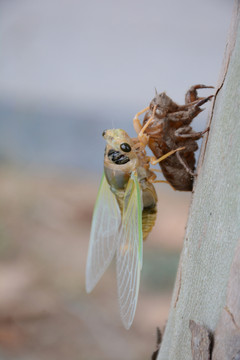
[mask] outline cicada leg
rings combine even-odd
[[[177,190],[171,185],[172,184],[165,180],[156,180],[154,181],[152,182],[155,183],[165,183],[169,185],[170,185],[171,188],[175,191]]]
[[[147,107],[136,114],[133,120],[133,125],[135,130],[138,135],[142,129],[142,127],[139,117],[141,115],[148,110],[149,110],[149,106]]]
[[[153,165],[155,165],[160,162],[164,160],[168,157],[172,155],[177,152],[185,149],[185,147],[180,147],[176,149],[169,152],[157,159],[155,158],[157,157],[150,157],[150,163]]]
[[[138,118],[138,126],[135,127],[135,131],[136,130],[138,134],[138,138],[139,142],[145,146],[147,145],[149,140],[149,136],[148,135],[144,133],[147,128],[153,120],[155,116],[156,106],[153,109],[151,117],[150,117],[144,125],[145,126],[142,126]],[[147,109],[148,111],[149,107],[148,107],[142,111],[142,113]],[[139,132],[137,131],[138,129],[139,131]]]
[[[187,139],[198,140],[203,137],[204,134],[209,131],[210,127],[207,127],[204,131],[200,132],[196,132],[192,131],[192,130],[190,126],[185,126],[178,128],[175,132],[175,134],[176,138],[181,139]]]
[[[178,153],[176,154],[179,161],[185,169],[192,177],[196,177],[198,175],[192,171],[192,170],[185,162],[182,158],[180,154]]]
[[[202,84],[199,84],[192,86],[187,92],[185,96],[185,104],[188,104],[194,102],[194,101],[204,99],[204,97],[198,97],[197,91],[198,89],[207,88],[215,88],[212,86],[207,86]]]
[[[171,186],[171,187],[174,191],[176,190],[168,181],[164,180],[155,180],[156,178],[156,174],[152,174],[148,179],[149,182],[154,183],[165,183]],[[154,169],[149,169],[152,171],[157,171]]]
[[[174,154],[175,153],[179,154],[178,152],[186,148],[184,147],[180,147],[176,149],[171,151],[157,159],[154,157],[150,157],[150,158],[149,162],[153,165],[155,165],[160,162],[164,160],[168,157]],[[156,178],[156,174],[154,174],[148,178],[148,182],[149,181],[153,183],[164,183],[169,184],[174,191],[176,190],[168,181],[164,180],[155,180]],[[151,169],[149,170],[153,171],[157,171],[159,170]]]
[[[150,124],[154,118],[156,110],[156,106],[154,106],[153,110],[152,115],[147,121],[144,126],[143,126],[138,134],[138,137],[141,137],[146,129]]]
[[[158,169],[150,169],[151,171],[156,172],[162,173],[162,170]]]

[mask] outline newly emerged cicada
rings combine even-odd
[[[137,139],[130,138],[124,130],[116,129],[103,131],[103,136],[106,141],[104,160],[104,170],[94,210],[91,231],[86,271],[86,289],[89,293],[95,286],[109,265],[115,254],[117,266],[117,286],[121,317],[124,325],[127,329],[131,326],[136,308],[139,288],[140,274],[142,266],[143,242],[151,230],[155,222],[157,210],[157,196],[153,183],[163,181],[155,181],[156,176],[150,168],[150,164],[155,164],[183,148],[180,148],[170,152],[159,159],[147,156],[145,149],[148,139],[143,132],[139,132]]]

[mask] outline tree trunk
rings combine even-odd
[[[198,168],[198,176],[195,185],[185,238],[173,295],[170,313],[159,355],[157,360],[171,360],[210,359],[213,345],[213,360],[240,359],[240,209],[239,198],[240,176],[240,20],[240,0],[236,0],[233,19],[219,83],[213,104],[210,122],[210,132],[203,143]],[[214,345],[210,344],[209,332],[214,337]]]

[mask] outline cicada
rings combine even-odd
[[[187,92],[185,96],[185,105],[179,105],[172,100],[165,92],[158,94],[154,97],[149,106],[137,114],[134,119],[134,129],[138,132],[147,125],[146,129],[146,133],[149,137],[148,141],[148,145],[156,157],[160,157],[172,150],[181,147],[185,147],[184,151],[179,152],[161,162],[160,166],[164,176],[169,183],[175,190],[186,191],[191,191],[193,186],[193,180],[195,175],[195,152],[198,148],[196,140],[200,139],[209,129],[199,132],[193,131],[190,125],[193,119],[204,109],[199,108],[214,96],[203,97],[199,98],[197,94],[197,89],[204,88],[214,88],[211,86],[207,86],[199,84],[191,87]],[[139,115],[144,113],[146,112],[142,126],[139,119]]]
[[[157,195],[153,184],[156,180],[156,176],[150,168],[150,164],[155,164],[179,150],[171,151],[162,158],[147,157],[145,148],[149,139],[141,130],[136,139],[129,137],[125,131],[120,129],[112,129],[103,132],[103,136],[106,141],[106,145],[104,157],[104,171],[98,193],[93,215],[90,238],[86,270],[86,289],[88,293],[94,288],[116,254],[116,266],[118,295],[121,318],[126,329],[130,329],[136,309],[139,289],[140,277],[143,260],[143,241],[148,235],[155,223],[157,212]]]

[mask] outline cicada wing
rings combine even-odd
[[[140,275],[142,264],[142,199],[140,186],[136,174],[132,173],[131,177],[128,183],[124,198],[121,230],[118,242],[117,255],[117,272],[118,294],[121,317],[124,325],[128,330],[132,323],[135,313],[137,302],[139,289]]]
[[[90,239],[86,269],[86,291],[89,292],[93,289],[111,262],[116,250],[119,231],[121,220],[121,213],[115,196],[111,191],[104,174],[103,174],[93,214]]]

